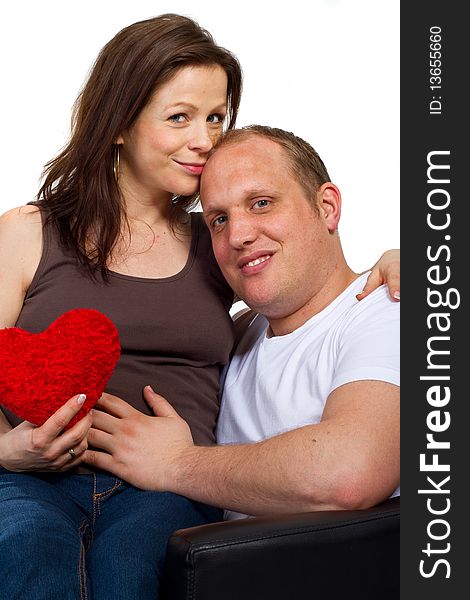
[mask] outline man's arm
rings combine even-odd
[[[137,486],[147,489],[173,492],[199,501],[252,515],[330,509],[360,508],[374,505],[389,496],[399,484],[399,388],[391,384],[375,381],[360,381],[344,385],[333,391],[327,401],[322,420],[319,424],[306,426],[254,444],[201,447],[194,446],[188,426],[164,399],[146,388],[145,396],[158,418],[143,415],[119,399],[106,395],[100,403],[107,413],[95,411],[94,424],[88,435],[90,445],[102,448],[105,452],[86,451],[85,462],[107,470]]]

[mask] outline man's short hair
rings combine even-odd
[[[329,174],[321,158],[312,146],[299,137],[282,129],[259,125],[250,125],[244,127],[227,131],[218,141],[214,148],[214,152],[224,146],[244,140],[254,136],[259,136],[269,139],[278,144],[284,149],[288,160],[287,165],[292,176],[305,191],[307,199],[313,203],[317,210],[316,193],[323,184],[331,181]]]

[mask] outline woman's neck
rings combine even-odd
[[[172,194],[164,191],[151,194],[139,194],[121,189],[124,200],[124,208],[126,216],[130,220],[143,221],[150,225],[161,225],[169,222],[172,206],[171,202],[172,198]]]

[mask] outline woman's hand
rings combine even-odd
[[[358,300],[362,300],[382,284],[387,284],[391,298],[395,301],[400,301],[400,249],[387,250],[373,267],[362,292],[356,296]]]
[[[26,421],[0,436],[0,465],[8,470],[16,472],[41,471],[64,472],[81,463],[82,455],[88,447],[87,438],[88,431],[92,423],[92,416],[88,414],[71,428],[62,433],[63,429],[79,411],[86,399],[83,394],[71,398],[46,421],[43,425],[38,427]],[[73,455],[68,451],[73,449]]]

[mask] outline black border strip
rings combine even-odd
[[[466,216],[469,192],[465,176],[470,172],[470,152],[464,148],[464,133],[470,130],[467,117],[467,88],[469,28],[460,2],[429,0],[423,3],[401,2],[401,194],[402,300],[402,401],[401,599],[452,599],[466,596],[467,580],[467,533],[470,528],[464,514],[469,495],[466,491],[470,441],[469,392],[466,388],[467,354],[467,333],[470,329],[466,315],[469,276],[466,267],[470,234]],[[449,471],[431,471],[420,465],[420,454],[425,454],[424,464],[449,465]],[[428,434],[443,445],[438,448],[427,448]]]

